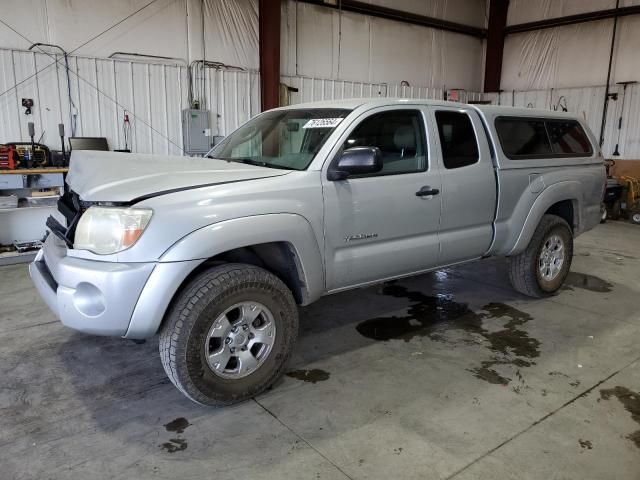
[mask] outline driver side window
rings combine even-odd
[[[401,174],[425,171],[427,167],[424,124],[422,114],[416,110],[395,110],[372,115],[361,122],[350,134],[343,146],[343,150],[355,147],[376,147],[381,150],[383,159],[383,169],[374,175],[382,175]]]

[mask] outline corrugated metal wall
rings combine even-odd
[[[127,147],[136,152],[170,154],[182,154],[181,110],[188,105],[189,81],[187,66],[176,63],[158,63],[73,56],[69,57],[70,96],[64,56],[16,50],[0,50],[0,142],[28,141],[27,122],[34,121],[36,129],[36,140],[42,135],[41,142],[55,149],[59,148],[58,123],[64,123],[67,136],[89,136],[106,137],[112,149],[125,148],[123,124],[125,110],[129,116],[131,133]],[[204,70],[196,68],[192,79],[193,97],[201,101],[201,106],[211,111],[211,127],[213,135],[225,136],[260,111],[260,91],[259,72],[252,70],[209,68]],[[443,89],[334,80],[317,78],[284,76],[282,82],[299,90],[290,94],[291,104],[327,99],[379,97],[428,98],[443,99]],[[34,104],[31,115],[25,115],[21,103],[21,98],[33,98]],[[480,94],[461,91],[461,101],[480,98]]]
[[[63,56],[13,50],[0,50],[0,142],[28,141],[27,122],[35,122],[36,140],[42,135],[42,142],[55,149],[59,148],[58,123],[65,123],[66,135],[107,137],[110,148],[124,148],[123,121],[125,109],[129,116],[132,134],[128,147],[136,152],[180,154],[182,150],[181,110],[188,105],[188,82],[187,67],[183,65],[70,56],[69,61],[69,74],[71,93],[69,98],[65,65]],[[260,107],[259,72],[242,70],[208,69],[193,78],[194,90],[204,95],[203,107],[211,109],[212,135],[225,135],[257,113]],[[21,98],[33,98],[34,104],[31,115],[25,115],[21,103]],[[71,98],[71,114],[68,106]]]
[[[495,104],[510,106],[557,110],[561,110],[563,105],[569,111],[577,114],[586,120],[594,135],[599,139],[602,119],[605,89],[604,85],[593,87],[571,88],[524,91],[504,91],[499,94],[485,94],[484,98]],[[626,91],[621,85],[610,86],[610,93],[617,94],[617,99],[611,99],[607,111],[603,150],[604,158],[635,159],[640,159],[640,84],[627,85]],[[617,144],[620,156],[613,156]]]
[[[326,100],[349,98],[371,98],[380,97],[426,99],[444,99],[444,90],[440,88],[409,86],[398,84],[371,83],[296,76],[281,76],[281,82],[299,90],[295,92],[290,92],[290,104]],[[483,100],[483,94],[478,92],[471,92],[460,90],[460,101],[465,102]]]
[[[261,111],[260,82],[259,72],[254,70],[240,70],[216,69],[208,68],[205,72],[201,72],[193,78],[195,98],[198,89],[204,88],[204,94],[205,100],[202,106],[211,111],[211,124],[212,134],[218,136],[225,136]]]

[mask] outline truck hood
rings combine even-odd
[[[207,186],[285,175],[288,171],[206,158],[160,155],[123,153],[96,151],[74,151],[71,157],[70,168],[67,177],[67,184],[83,201],[134,202],[147,198],[177,191]]]

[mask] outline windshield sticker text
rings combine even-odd
[[[303,127],[303,129],[314,128],[334,128],[344,119],[340,118],[318,118],[316,119],[310,119]]]

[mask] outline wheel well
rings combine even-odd
[[[258,244],[234,249],[219,254],[208,259],[189,275],[186,281],[195,275],[212,266],[224,263],[242,263],[254,265],[264,269],[277,276],[291,291],[298,305],[303,303],[307,295],[306,286],[300,262],[294,247],[290,243],[282,241]]]
[[[572,200],[564,200],[556,203],[549,207],[545,213],[555,215],[564,219],[569,225],[573,232],[577,228],[576,220],[577,220],[574,214],[574,206]]]

